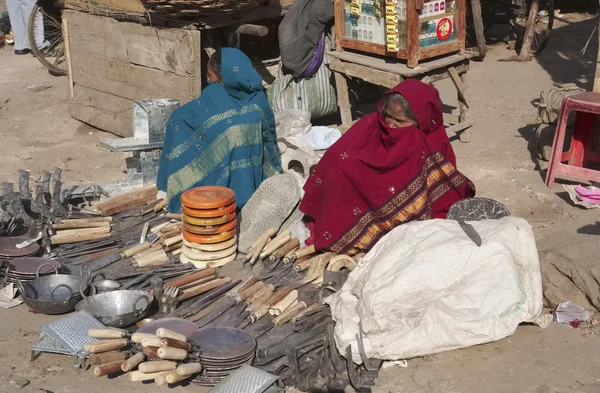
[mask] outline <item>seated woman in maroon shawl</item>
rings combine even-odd
[[[379,239],[396,226],[410,221],[437,218],[445,218],[451,205],[462,199],[475,196],[475,189],[471,181],[456,169],[456,158],[445,131],[441,103],[437,89],[419,81],[410,79],[403,82],[383,96],[379,103],[379,111],[365,116],[352,127],[325,154],[304,186],[305,194],[299,209],[311,219],[311,239],[318,250],[329,250],[339,254],[355,254],[362,251],[368,251]]]

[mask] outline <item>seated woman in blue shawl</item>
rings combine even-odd
[[[238,206],[243,206],[258,187],[262,181],[271,176],[281,172],[281,163],[276,138],[274,116],[262,88],[262,79],[253,67],[250,59],[240,50],[233,48],[223,48],[212,55],[208,63],[208,85],[199,98],[175,110],[168,121],[157,179],[157,187],[166,193],[169,212],[181,212],[180,195],[192,187],[215,185],[230,187],[235,193]]]

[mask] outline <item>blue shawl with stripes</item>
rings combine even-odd
[[[180,196],[183,192],[194,187],[216,185],[232,188],[235,193],[238,206],[244,205],[264,179],[281,172],[281,162],[277,144],[274,117],[262,88],[262,79],[253,67],[250,59],[240,50],[233,48],[222,48],[222,83],[213,83],[204,89],[201,96],[174,111],[168,121],[157,179],[157,187],[165,192],[169,211],[175,213],[181,212]]]

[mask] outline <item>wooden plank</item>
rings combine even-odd
[[[71,49],[70,44],[69,31],[67,23],[67,19],[63,18],[62,21],[62,34],[64,38],[64,46],[65,58],[67,65],[69,84],[70,99],[74,99],[74,85],[72,69],[71,56]]]
[[[122,137],[128,137],[133,136],[133,113],[132,104],[130,100],[78,85],[74,85],[74,97],[69,103],[69,113],[73,118],[101,129]]]
[[[378,86],[383,86],[391,89],[397,85],[403,80],[402,77],[397,74],[378,70],[358,65],[353,63],[343,62],[339,60],[333,60],[328,64],[331,70],[351,77],[358,78]]]
[[[365,52],[382,56],[386,54],[386,47],[383,45],[376,44],[355,40],[342,37],[339,41],[340,45],[343,51],[343,48]]]
[[[326,53],[330,56],[344,61],[367,66],[371,68],[398,74],[406,78],[409,78],[424,74],[433,70],[438,70],[445,67],[454,66],[464,62],[468,63],[469,56],[464,55],[455,55],[444,57],[420,64],[418,68],[414,69],[409,69],[405,63],[392,61],[388,58],[386,59],[373,56],[369,56],[351,52],[342,52],[332,51]]]
[[[466,95],[466,87],[463,83],[457,71],[454,67],[449,67],[447,71],[449,75],[457,90],[459,100],[468,108],[470,107],[469,101]]]
[[[459,108],[460,112],[459,119],[459,123],[465,122],[467,121],[468,105],[467,103],[462,101],[459,94]],[[459,140],[464,143],[469,143],[471,140],[471,130],[466,128],[459,136]],[[466,97],[467,82],[466,77],[466,73],[460,74],[460,76],[463,87],[463,93]]]
[[[336,84],[336,90],[342,125],[346,125],[351,124],[352,120],[352,115],[350,102],[349,98],[347,82],[344,75],[334,72],[334,76]]]
[[[85,13],[66,10],[64,14],[69,23],[70,37],[70,43],[74,59],[83,52],[131,63],[135,65],[153,68],[173,73],[180,76],[194,75],[198,73],[197,65],[190,61],[201,48],[192,46],[194,42],[189,40],[189,36],[196,36],[199,43],[199,31],[176,29],[161,29],[128,22],[120,22],[114,19]]]
[[[461,43],[457,40],[456,40],[443,44],[436,45],[426,48],[420,49],[419,52],[418,57],[420,61],[440,57],[440,59],[448,57],[449,54],[455,53],[459,56],[465,56],[458,54],[461,47]],[[424,64],[425,66],[429,66],[429,62]],[[432,62],[436,60],[432,60]]]
[[[81,51],[77,52],[72,50],[72,64],[75,85],[80,85],[132,100],[166,98],[179,99],[184,103],[196,98],[190,88],[190,83],[188,77],[179,76],[173,73],[157,69],[140,66],[127,62]]]
[[[113,197],[101,201],[96,203],[93,208],[98,211],[104,216],[117,214],[126,210],[142,206],[156,199],[156,197],[158,190],[155,185],[149,185],[142,188],[138,189]]]
[[[342,52],[344,47],[343,41],[344,37],[345,21],[344,0],[334,0],[334,15],[335,41],[335,46],[336,50]]]
[[[406,12],[407,16],[407,49],[408,53],[407,60],[407,69],[414,69],[418,65],[419,55],[419,36],[418,32],[420,31],[418,9],[416,0],[408,0]],[[422,2],[418,5],[421,6]]]
[[[425,83],[430,84],[450,77],[448,73],[445,69],[440,69],[438,70],[434,70],[424,74],[424,75],[417,77],[421,79]],[[456,67],[455,68],[459,74],[466,73],[469,69],[469,64],[463,64]]]
[[[107,8],[117,10],[138,12],[142,13],[146,11],[140,0],[93,0],[93,2],[88,0],[67,0],[66,3],[69,4],[84,6],[91,5],[98,7]]]

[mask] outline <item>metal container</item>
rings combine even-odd
[[[148,292],[139,290],[120,290],[116,291],[102,293],[87,297],[77,304],[76,309],[86,311],[107,326],[121,328],[129,326],[144,318],[152,303],[153,298]]]
[[[56,274],[51,276],[39,277],[39,268],[37,278],[29,282],[22,282],[18,279],[16,279],[17,286],[22,296],[24,302],[35,312],[54,315],[67,313],[73,311],[77,303],[82,300],[82,296],[79,291],[82,286],[82,278],[72,275],[58,274],[55,267]]]

